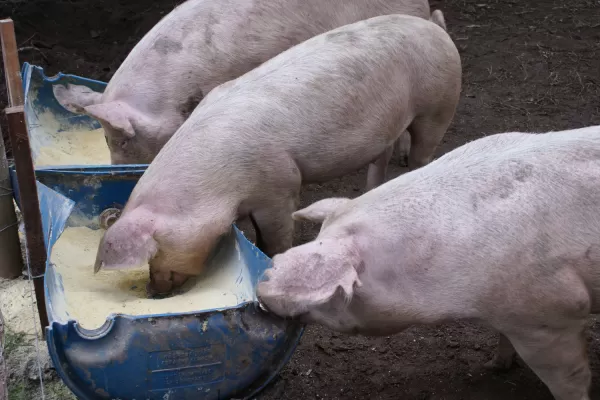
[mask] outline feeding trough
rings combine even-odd
[[[55,367],[62,379],[80,399],[156,399],[185,400],[247,398],[257,393],[280,371],[292,354],[303,332],[303,325],[279,318],[260,310],[255,295],[255,286],[270,262],[235,226],[220,243],[207,265],[207,270],[216,275],[222,265],[227,265],[231,272],[226,302],[192,303],[183,311],[159,305],[188,293],[161,300],[139,299],[139,303],[159,301],[145,312],[113,309],[99,324],[88,324],[87,315],[82,314],[82,305],[93,311],[97,300],[84,298],[87,279],[74,280],[57,250],[70,231],[77,229],[101,237],[100,226],[110,224],[112,215],[123,207],[137,181],[145,171],[146,165],[98,165],[67,162],[55,165],[37,165],[42,153],[55,143],[63,143],[61,135],[85,135],[98,129],[99,125],[89,117],[74,115],[63,109],[54,98],[51,85],[68,82],[86,85],[96,90],[103,90],[102,83],[67,75],[50,78],[45,77],[42,69],[25,64],[23,70],[26,99],[26,115],[32,144],[48,258],[44,284],[50,325],[47,329],[47,344]],[[74,241],[72,254],[81,251],[84,244]],[[96,279],[89,265],[89,281]],[[130,291],[135,292],[136,286],[131,284]]]
[[[106,88],[106,83],[67,74],[60,73],[53,77],[47,77],[41,67],[25,63],[21,68],[25,98],[24,104],[26,121],[28,128],[33,161],[36,173],[36,179],[50,188],[68,197],[71,191],[88,191],[84,194],[88,196],[96,195],[93,183],[103,179],[104,190],[113,193],[109,197],[114,204],[106,207],[122,208],[141,173],[147,168],[147,164],[136,164],[112,166],[100,123],[96,120],[85,115],[74,114],[60,105],[53,94],[53,86],[71,84],[86,86],[95,91],[101,92]],[[105,181],[104,176],[119,176],[118,192],[115,191],[116,180]],[[12,165],[10,169],[12,183],[17,188],[16,172]],[[75,205],[77,211],[80,206],[87,207],[90,203]],[[95,204],[94,207],[104,207],[104,204]]]
[[[24,63],[21,71],[23,82],[25,97],[24,101],[26,121],[29,131],[33,162],[36,170],[44,170],[60,167],[95,166],[110,165],[110,156],[100,123],[96,120],[85,115],[73,113],[63,107],[56,99],[53,92],[53,86],[72,84],[85,86],[94,91],[103,92],[106,87],[106,83],[61,73],[53,77],[47,77],[42,68]]]

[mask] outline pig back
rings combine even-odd
[[[243,74],[290,47],[321,33],[340,26],[379,15],[394,14],[404,14],[427,19],[431,16],[427,0],[260,0],[251,2],[240,0],[189,0],[180,5],[157,23],[137,44],[114,75],[105,91],[105,100],[117,97],[129,97],[128,93],[149,85],[161,85],[165,91],[173,87],[171,95],[176,97],[183,88],[185,97],[200,90],[205,94],[220,84]]]
[[[416,252],[422,251],[445,265],[453,265],[493,266],[492,271],[520,266],[560,264],[581,268],[581,273],[590,275],[591,282],[596,282],[600,272],[600,126],[583,129],[542,134],[509,133],[494,135],[474,141],[447,154],[427,166],[404,175],[364,195],[360,200],[363,207],[371,209],[372,217],[392,231],[400,229],[399,235],[415,245]],[[414,241],[410,238],[425,236],[428,240]],[[390,216],[389,209],[394,209],[395,219]]]
[[[228,150],[246,158],[250,152],[260,161],[269,155],[262,150],[267,142],[269,151],[276,149],[289,153],[298,164],[306,181],[330,179],[351,171],[370,162],[383,152],[411,122],[417,111],[442,101],[445,93],[455,93],[460,83],[460,59],[453,43],[445,31],[432,23],[418,18],[394,15],[374,18],[324,33],[290,49],[237,79],[220,86],[208,95],[170,142],[173,149],[191,140],[200,140],[212,146],[227,140]],[[423,96],[427,92],[437,92],[437,96]],[[193,133],[204,128],[200,137]]]

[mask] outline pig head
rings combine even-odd
[[[355,294],[362,286],[359,275],[364,271],[364,264],[353,236],[343,232],[337,232],[332,235],[319,235],[316,240],[290,249],[284,253],[274,256],[272,268],[265,271],[264,279],[257,285],[257,297],[264,308],[279,316],[296,318],[306,323],[319,323],[337,331],[352,333],[359,327],[359,321],[347,310]],[[321,222],[350,200],[341,198],[332,198],[323,200],[293,214],[293,219]]]
[[[195,226],[185,221],[155,213],[147,209],[138,208],[125,212],[105,233],[100,242],[94,267],[95,274],[101,270],[119,270],[137,268],[149,265],[150,281],[146,287],[149,297],[168,294],[181,286],[191,277],[202,273],[204,265],[221,238],[229,232],[230,224],[220,224],[211,221],[205,225]]]
[[[168,140],[173,132],[185,121],[184,116],[165,107],[159,116],[153,116],[141,110],[143,106],[141,101],[136,101],[135,95],[126,99],[113,100],[107,99],[107,95],[93,91],[85,86],[68,84],[66,86],[58,85],[53,86],[54,95],[61,105],[73,113],[83,114],[98,120],[104,130],[107,143],[110,151],[112,164],[149,164]]]

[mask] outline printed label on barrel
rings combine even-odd
[[[195,385],[201,385],[220,381],[224,378],[225,372],[226,346],[222,344],[216,344],[214,345],[196,348],[150,353],[148,358],[149,388],[152,391],[170,389]]]

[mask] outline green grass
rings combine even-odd
[[[18,348],[29,344],[26,340],[25,334],[21,333],[16,333],[9,329],[6,329],[4,335],[4,352],[5,358],[9,359],[11,354]]]
[[[31,400],[31,396],[28,391],[24,382],[19,382],[17,383],[9,384],[8,389],[8,400]]]
[[[65,386],[61,379],[49,382],[45,386],[45,390],[46,396],[48,400],[77,400],[76,396]]]
[[[18,348],[28,345],[25,335],[22,333],[14,332],[7,328],[4,333],[4,357],[7,362]],[[12,382],[8,381],[8,400],[30,400],[31,397],[24,382]]]
[[[31,382],[27,384],[24,382],[20,382],[8,386],[8,400],[37,400],[40,396],[40,389],[39,382]],[[55,381],[45,382],[44,389],[45,400],[78,400],[69,389],[59,380],[53,380]]]

